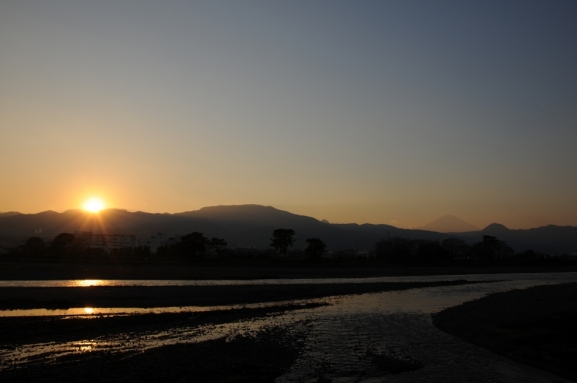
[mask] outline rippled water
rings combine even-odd
[[[89,319],[101,316],[120,315],[155,314],[188,312],[193,313],[239,309],[242,308],[253,309],[280,306],[306,304],[316,301],[313,298],[308,300],[299,300],[269,302],[249,304],[241,304],[221,306],[188,306],[168,307],[146,308],[123,307],[105,308],[91,307],[60,309],[26,309],[0,310],[0,317],[30,317],[55,316],[83,318]]]
[[[479,281],[490,281],[516,279],[543,280],[548,280],[552,278],[561,278],[565,275],[577,275],[577,273],[524,273],[522,274],[482,274],[407,276],[363,278],[333,278],[311,279],[267,279],[245,280],[99,280],[95,279],[73,280],[10,280],[0,281],[0,288],[5,287],[56,287],[127,286],[157,287],[164,286],[221,286],[244,285],[275,285],[298,284],[324,284],[347,283],[368,283],[391,282],[432,282],[465,279]]]
[[[565,380],[539,370],[516,363],[444,333],[434,327],[431,322],[430,313],[496,292],[547,284],[553,284],[577,281],[577,273],[557,274],[516,274],[481,276],[403,277],[387,278],[387,281],[424,281],[467,278],[471,280],[507,280],[494,283],[450,286],[387,292],[344,297],[333,301],[331,306],[292,311],[280,315],[217,325],[195,325],[193,314],[190,325],[165,331],[121,334],[113,337],[107,336],[89,340],[79,339],[73,342],[33,344],[21,346],[14,350],[0,349],[1,368],[8,368],[32,360],[50,362],[66,355],[90,352],[128,353],[180,343],[192,343],[225,337],[232,339],[240,335],[253,334],[272,326],[283,326],[306,334],[306,342],[300,356],[285,375],[277,379],[277,383],[294,382],[317,382],[320,376],[336,382],[406,382],[422,381],[565,382]],[[393,375],[391,366],[400,366],[405,372]]]
[[[321,376],[340,382],[427,382],[431,381],[506,382],[569,382],[543,371],[517,363],[442,332],[432,325],[430,314],[493,293],[547,284],[554,284],[575,281],[575,274],[534,279],[517,275],[517,279],[495,283],[439,287],[388,292],[350,297],[336,305],[316,309],[304,351],[287,374],[277,380],[277,382],[313,382]],[[398,374],[387,373],[386,367],[395,365],[414,370]],[[379,368],[378,359],[384,361],[385,368]]]

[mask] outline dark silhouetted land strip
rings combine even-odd
[[[442,330],[518,361],[547,370],[564,377],[577,381],[577,297],[577,283],[548,286],[540,286],[527,289],[493,294],[484,298],[441,311],[433,316],[433,323]]]
[[[342,295],[367,293],[439,286],[445,286],[472,283],[465,280],[457,281],[389,283],[367,283],[276,285],[208,286],[180,286],[146,287],[127,286],[113,287],[58,287],[54,288],[16,287],[0,288],[0,309],[30,309],[37,308],[60,309],[75,307],[141,307],[210,306],[257,303],[318,298]]]
[[[341,261],[337,260],[323,261],[315,264],[299,261],[241,259],[242,260],[212,260],[188,262],[152,262],[92,261],[62,262],[32,261],[28,262],[0,262],[0,280],[47,280],[70,279],[155,279],[216,280],[231,279],[242,280],[292,278],[357,278],[391,276],[484,274],[503,273],[568,272],[577,271],[577,265],[560,265],[556,263],[541,265],[501,265],[474,263],[462,265],[458,263],[446,265],[403,265],[387,264],[373,260],[353,260]]]

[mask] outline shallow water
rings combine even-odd
[[[434,282],[452,280],[463,280],[487,282],[509,280],[515,280],[518,284],[531,283],[577,280],[577,273],[527,273],[525,274],[485,274],[463,275],[413,276],[366,278],[296,279],[237,280],[199,280],[195,281],[187,280],[68,280],[24,281],[0,281],[0,287],[77,287],[102,286],[134,286],[147,287],[170,286],[211,286],[307,284],[359,283],[398,282]],[[251,307],[255,308],[286,304],[288,302],[276,302],[268,304],[261,304],[205,307],[206,306],[191,306],[150,308],[118,307],[112,308],[80,307],[65,309],[34,309],[0,310],[0,317],[39,316],[79,316],[122,315],[156,313],[201,312],[215,310],[225,310],[241,307]],[[436,300],[430,298],[424,299],[411,299],[400,303],[404,305],[423,307]],[[455,292],[457,302],[461,293]]]
[[[532,280],[548,280],[556,278],[562,278],[571,275],[575,278],[577,273],[515,273],[513,274],[473,274],[451,275],[405,276],[387,277],[355,278],[285,279],[226,280],[105,280],[93,279],[71,280],[10,280],[0,281],[0,288],[5,287],[80,287],[101,286],[105,287],[122,286],[159,287],[164,286],[223,286],[256,285],[316,284],[355,283],[405,282],[433,282],[451,280],[460,280],[491,281],[515,279],[521,278]]]
[[[378,280],[400,282],[462,279],[477,280],[501,280],[501,282],[428,288],[360,295],[329,299],[331,306],[292,311],[278,315],[217,325],[195,325],[192,313],[190,325],[165,331],[123,334],[92,339],[79,339],[72,342],[31,344],[12,349],[0,348],[1,369],[25,364],[32,360],[39,362],[57,362],[62,356],[89,352],[129,353],[180,343],[193,343],[225,337],[249,336],[269,327],[281,326],[306,334],[306,342],[300,356],[288,372],[276,382],[316,382],[320,376],[330,378],[334,382],[383,382],[446,381],[541,382],[566,381],[545,372],[516,363],[444,333],[434,327],[431,321],[431,313],[497,292],[546,284],[553,284],[577,281],[577,273],[557,274],[517,274],[420,277],[397,277]],[[398,374],[393,374],[382,366],[398,365],[416,369]]]
[[[263,303],[243,304],[216,306],[188,306],[168,307],[146,308],[124,307],[105,308],[91,307],[84,307],[64,309],[24,309],[0,310],[0,317],[31,317],[58,316],[70,318],[97,318],[101,316],[114,316],[125,315],[148,314],[179,313],[188,312],[193,313],[239,309],[242,308],[253,309],[288,305],[304,305],[308,303],[315,302],[315,299],[308,300],[267,302]],[[324,300],[319,299],[320,304],[324,302]]]

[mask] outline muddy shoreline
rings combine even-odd
[[[467,280],[452,280],[449,274],[443,282],[400,282],[284,285],[168,286],[147,287],[129,286],[57,287],[53,288],[15,287],[0,288],[0,309],[12,309],[88,307],[128,307],[215,306],[241,305],[239,308],[201,312],[125,315],[94,315],[89,319],[78,317],[0,317],[0,381],[12,382],[23,381],[53,382],[72,379],[76,381],[143,382],[163,381],[184,382],[270,382],[288,372],[310,342],[307,324],[297,321],[287,325],[285,314],[292,310],[311,309],[334,301],[328,297],[475,283],[475,275],[466,276]],[[574,350],[576,342],[574,323],[577,318],[577,283],[545,286],[496,294],[442,311],[433,316],[434,325],[446,332],[521,362],[575,380],[576,375],[572,363],[577,357]],[[268,323],[252,333],[234,332],[234,337],[228,338],[217,331],[219,326],[249,329],[262,322]],[[148,337],[164,337],[164,334],[189,334],[173,343],[163,343],[159,346]],[[188,340],[197,330],[219,335],[210,339],[201,337],[192,344]],[[388,359],[385,368],[378,363],[381,359],[377,358],[371,362],[386,374],[393,373]],[[282,302],[275,306],[249,308],[242,305],[263,302]],[[303,306],[300,302],[321,297]],[[29,358],[24,350],[35,350]],[[62,348],[71,344],[71,353]],[[303,316],[305,322],[313,317]]]
[[[252,336],[238,336],[233,339],[219,338],[198,343],[169,345],[142,351],[136,349],[132,352],[114,353],[105,351],[77,353],[58,358],[52,362],[44,360],[31,360],[22,365],[10,366],[11,361],[1,361],[0,380],[4,382],[34,381],[39,382],[75,381],[84,382],[159,382],[272,382],[293,364],[302,346],[302,334],[293,329],[289,330],[280,325],[262,330]],[[145,334],[151,331],[169,330],[176,328],[192,328],[241,321],[249,321],[265,316],[276,315],[303,306],[285,307],[249,310],[245,309],[201,313],[191,317],[190,313],[172,314],[153,314],[97,318],[89,319],[25,318],[18,320],[0,320],[1,332],[11,331],[11,339],[0,348],[16,348],[23,344],[45,342],[64,342],[82,339],[111,338],[124,334]]]
[[[72,379],[76,381],[143,382],[163,381],[184,382],[273,382],[275,378],[284,374],[297,358],[304,343],[303,333],[298,330],[300,324],[287,328],[277,325],[259,330],[254,336],[238,336],[233,339],[217,339],[191,344],[179,344],[125,353],[95,352],[77,353],[58,358],[51,362],[45,358],[33,359],[21,365],[10,360],[1,360],[0,380],[7,382],[28,381],[52,382]],[[54,299],[84,300],[89,298],[94,302],[112,306],[122,301],[124,305],[171,305],[177,302],[193,305],[210,305],[302,299],[426,287],[465,284],[467,280],[429,283],[402,283],[250,286],[155,287],[23,288],[1,288],[0,293],[13,307],[20,306],[28,299],[34,299],[32,306],[43,306]],[[46,344],[96,339],[102,340],[122,338],[127,333],[131,339],[137,334],[144,335],[154,333],[244,321],[249,323],[255,319],[280,315],[291,310],[319,307],[320,302],[306,305],[289,305],[251,309],[246,308],[199,313],[151,314],[120,316],[101,315],[91,319],[48,317],[0,318],[0,350],[14,350],[27,344]]]
[[[557,285],[539,286],[525,289],[493,294],[486,297],[446,309],[433,315],[433,324],[441,330],[522,363],[543,369],[577,382],[577,367],[575,363],[577,359],[577,282]]]
[[[52,288],[32,287],[8,287],[0,288],[0,310],[47,308],[51,309],[64,309],[76,307],[98,307],[102,308],[115,307],[135,308],[198,306],[214,306],[297,300],[354,294],[358,294],[439,286],[449,286],[472,283],[465,280],[452,281],[430,282],[367,283],[280,285],[197,286],[173,286],[151,287],[126,286],[110,287],[93,286],[89,287],[56,287]]]

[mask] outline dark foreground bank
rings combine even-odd
[[[104,351],[78,353],[51,360],[50,350],[41,358],[37,357],[22,364],[13,364],[14,360],[0,360],[0,382],[34,381],[39,382],[55,382],[68,381],[85,382],[272,382],[292,366],[304,344],[305,331],[298,330],[307,323],[294,324],[287,328],[280,324],[264,328],[250,336],[238,336],[233,339],[217,339],[194,344],[177,344],[140,351],[136,343],[133,352],[113,353]],[[119,302],[126,306],[139,305],[145,301],[152,305],[173,305],[176,299],[188,305],[204,304],[209,305],[271,301],[397,290],[421,287],[454,285],[468,283],[467,280],[429,283],[396,283],[325,285],[222,286],[173,288],[127,287],[109,288],[15,289],[5,288],[0,290],[3,295],[10,294],[8,301],[13,308],[30,299],[34,300],[33,306],[43,307],[53,299],[65,299],[60,295],[68,293],[67,300],[98,299],[102,306],[109,307]],[[289,305],[251,309],[224,310],[199,313],[149,314],[122,316],[99,316],[92,319],[49,317],[0,318],[0,350],[16,350],[25,345],[44,343],[59,343],[95,339],[105,343],[107,339],[133,339],[153,333],[245,321],[282,314],[288,310],[312,308],[322,304],[315,303],[306,305]],[[388,361],[383,368],[387,371],[400,371],[408,368],[395,360]]]
[[[203,286],[179,286],[145,287],[126,286],[112,287],[58,287],[54,288],[14,287],[0,288],[0,310],[45,308],[48,309],[64,309],[78,307],[137,307],[141,308],[195,306],[213,306],[285,301],[318,298],[342,295],[357,294],[440,286],[449,286],[472,283],[466,280],[429,282],[367,283],[280,285]]]
[[[238,336],[233,339],[220,338],[199,343],[170,345],[146,350],[120,353],[102,352],[85,352],[62,357],[53,362],[45,358],[32,360],[23,365],[11,366],[11,361],[5,359],[0,366],[0,382],[60,382],[64,381],[89,382],[272,382],[293,364],[302,346],[302,333],[292,327],[290,331],[280,325],[264,329],[251,336]],[[25,318],[0,320],[0,331],[8,337],[2,340],[0,349],[15,349],[20,345],[30,343],[63,342],[101,337],[117,338],[123,334],[145,334],[149,331],[157,331],[197,327],[249,320],[280,313],[303,306],[285,306],[281,307],[249,310],[245,309],[200,313],[191,318],[190,313],[170,314],[152,314],[91,319]]]
[[[510,273],[577,272],[577,265],[553,262],[536,265],[495,264],[479,262],[455,263],[444,265],[409,265],[389,264],[374,260],[363,259],[343,261],[335,260],[312,263],[291,260],[241,259],[239,260],[210,260],[190,262],[126,262],[118,261],[48,262],[44,261],[16,262],[0,262],[0,280],[52,280],[75,279],[127,279],[136,280],[140,279],[195,280],[237,280],[307,278],[357,278],[399,276],[490,274]]]
[[[577,283],[549,286],[540,286],[527,289],[493,294],[487,297],[444,310],[433,316],[433,324],[446,332],[479,345],[520,362],[544,369],[577,382],[577,308]]]

